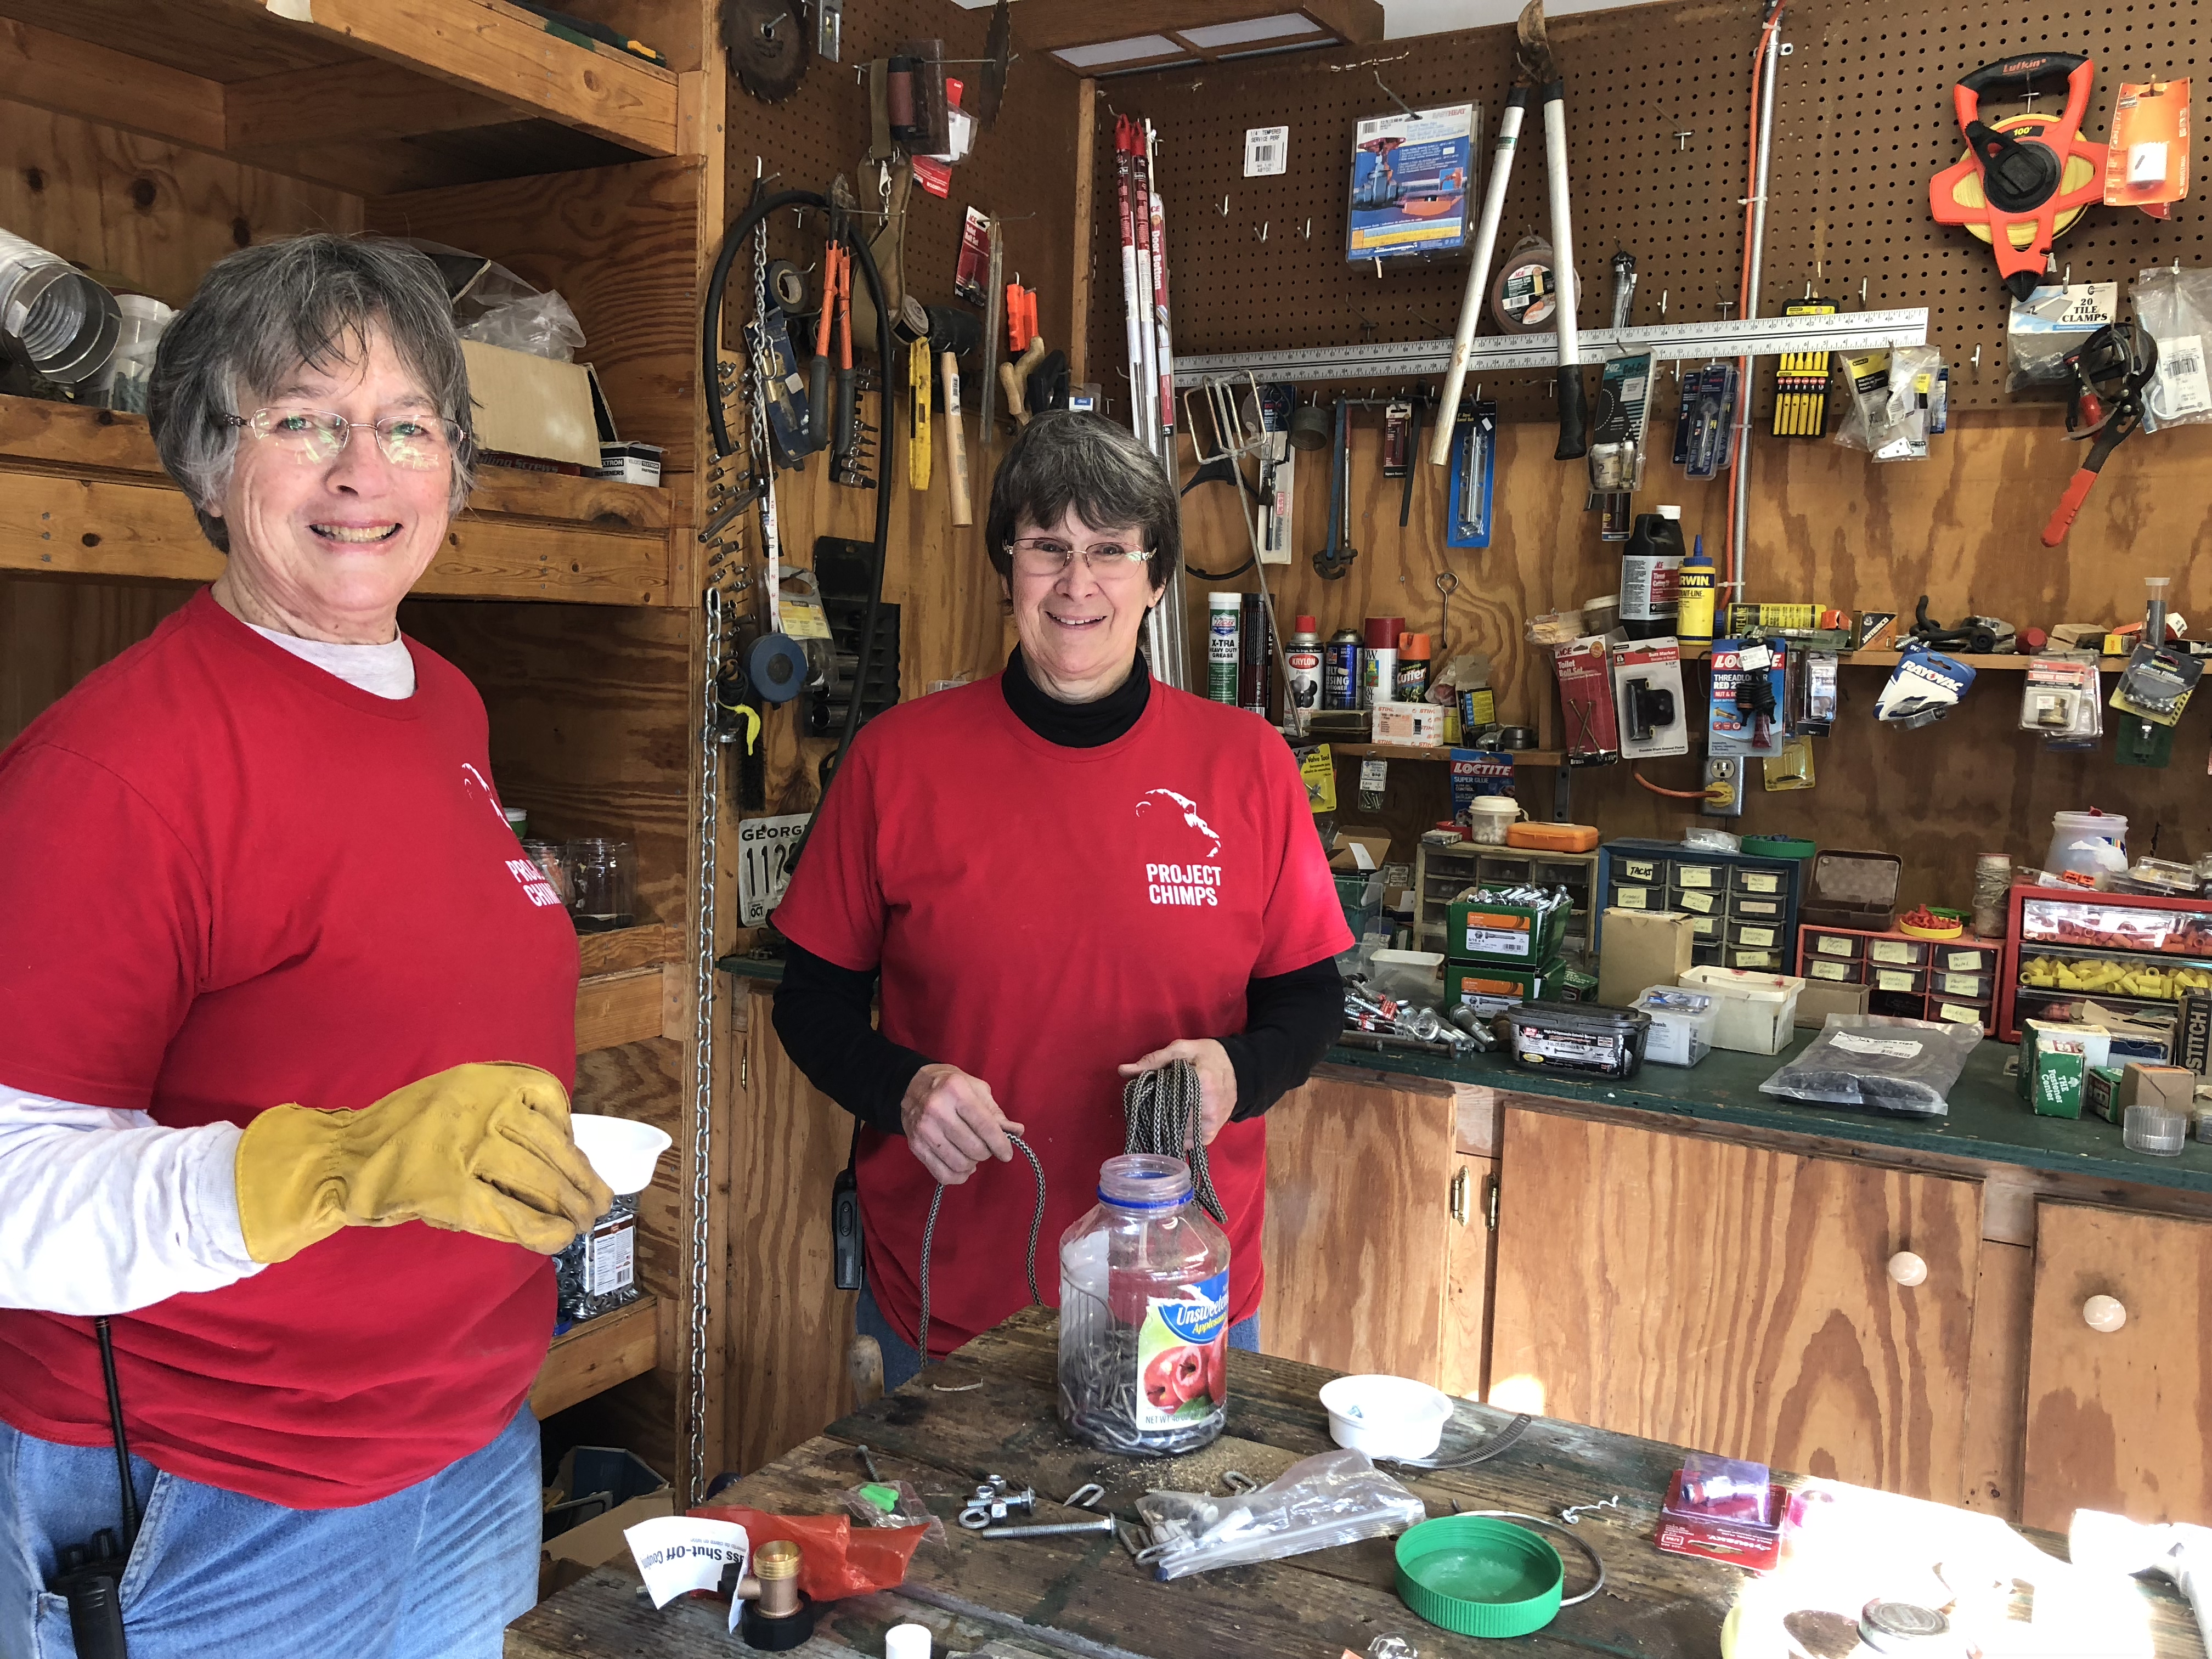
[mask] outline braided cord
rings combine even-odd
[[[920,1278],[920,1315],[917,1346],[925,1364],[929,1362],[930,1291],[930,1269],[934,1233],[946,1187],[941,1182],[935,1188],[928,1209],[921,1249]],[[1029,1235],[1026,1256],[1027,1279],[1033,1305],[1043,1305],[1036,1276],[1036,1255],[1044,1217],[1046,1188],[1041,1163],[1030,1146],[1018,1135],[1006,1137],[1026,1158],[1031,1169],[1036,1188],[1036,1200]]]
[[[1177,1060],[1131,1079],[1124,1088],[1124,1106],[1127,1127],[1125,1154],[1156,1154],[1185,1160],[1189,1166],[1199,1201],[1218,1224],[1227,1226],[1226,1217],[1212,1183],[1202,1132],[1202,1089],[1195,1067],[1188,1060]]]

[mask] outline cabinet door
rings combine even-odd
[[[1267,1114],[1267,1204],[1263,1248],[1267,1279],[1261,1306],[1261,1344],[1267,1352],[1347,1372],[1391,1372],[1436,1383],[1439,1377],[1456,1121],[1451,1091],[1395,1088],[1323,1074],[1283,1100]]]
[[[1489,1299],[1494,1238],[1488,1220],[1498,1165],[1495,1159],[1461,1152],[1456,1156],[1449,1207],[1451,1224],[1447,1234],[1447,1272],[1443,1322],[1443,1348],[1436,1385],[1449,1394],[1479,1400],[1484,1397],[1486,1352],[1489,1334]]]
[[[1979,1207],[1976,1184],[1516,1109],[1505,1113],[1489,1401],[1805,1472],[1955,1504],[1960,1498]],[[1890,1277],[1891,1256],[1906,1250],[1925,1262],[1925,1279],[1908,1289]]]
[[[2212,1224],[2067,1204],[2039,1205],[2022,1484],[2024,1522],[2063,1532],[2077,1506],[2116,1510],[2136,1519],[2212,1524],[2212,1452],[2208,1449],[2205,1415],[2212,1395]],[[2111,1326],[2112,1307],[2086,1308],[2099,1296],[2116,1301],[2125,1322],[2109,1330],[2091,1326],[2087,1312]]]

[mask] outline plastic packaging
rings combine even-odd
[[[1650,1017],[1651,1026],[1645,1049],[1646,1060],[1680,1066],[1694,1066],[1710,1054],[1719,1017],[1718,1000],[1711,994],[1665,987],[1649,987],[1630,1006]]]
[[[1164,1582],[1221,1567],[1269,1561],[1400,1533],[1427,1518],[1421,1498],[1357,1451],[1339,1449],[1295,1462],[1270,1485],[1241,1497],[1224,1498],[1198,1493],[1153,1490],[1138,1500],[1136,1508],[1152,1541],[1138,1559]]]
[[[1469,802],[1469,840],[1477,845],[1502,846],[1508,844],[1507,837],[1512,825],[1526,814],[1523,808],[1510,795],[1483,795]]]
[[[617,1194],[610,1209],[554,1257],[558,1309],[561,1318],[572,1322],[586,1320],[639,1301],[642,1293],[635,1281],[636,1200],[633,1194]]]
[[[2053,834],[2042,866],[2048,872],[2061,874],[2070,872],[2096,878],[2100,887],[2105,878],[2125,871],[2129,865],[2124,846],[2129,821],[2124,816],[2091,811],[2059,811],[2053,816]]]
[[[2146,410],[2158,426],[2212,422],[2212,380],[2207,378],[2206,346],[2212,342],[2212,270],[2156,268],[2142,271],[2134,283],[2136,320],[2157,343],[2157,371],[2145,392]]]
[[[1759,1085],[1764,1094],[1923,1116],[1948,1115],[1948,1094],[1982,1036],[1978,1027],[1884,1016],[1830,1014],[1821,1032],[1801,1054]]]
[[[2161,1156],[2179,1156],[2190,1137],[2191,1115],[2183,1110],[2139,1101],[2125,1107],[2123,1130],[2124,1145],[2130,1150]]]
[[[1101,1168],[1097,1205],[1064,1234],[1060,1244],[1061,1289],[1058,1375],[1060,1418],[1066,1431],[1109,1452],[1172,1456],[1196,1449],[1218,1438],[1226,1419],[1225,1368],[1230,1249],[1225,1236],[1194,1200],[1189,1166],[1175,1158],[1135,1154],[1108,1159]]]
[[[1636,1076],[1642,1065],[1652,1023],[1650,1015],[1639,1012],[1533,1000],[1510,1009],[1507,1017],[1510,1057],[1522,1069],[1626,1080]]]
[[[933,1514],[911,1482],[902,1480],[845,1488],[838,1497],[848,1514],[861,1526],[875,1528],[909,1527],[920,1528],[925,1541],[949,1547],[947,1534],[943,1520]]]
[[[2057,749],[2094,749],[2103,731],[2100,658],[2095,652],[2045,652],[2030,659],[2024,677],[2020,728],[2043,735],[2047,747]]]
[[[744,1528],[757,1558],[763,1545],[784,1540],[798,1545],[801,1555],[798,1580],[800,1594],[817,1602],[898,1588],[903,1582],[914,1552],[926,1539],[925,1528],[866,1528],[856,1531],[848,1516],[774,1515],[744,1505],[708,1503],[686,1511],[691,1517],[730,1522]]]

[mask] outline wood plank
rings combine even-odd
[[[0,15],[46,25],[79,39],[103,43],[127,41],[134,56],[219,83],[299,68],[332,65],[358,59],[357,52],[288,26],[258,3],[234,5],[218,0],[72,0],[64,7],[48,0],[0,0]]]
[[[471,88],[428,80],[411,68],[369,58],[347,65],[340,74],[321,68],[293,70],[233,83],[222,88],[223,126],[220,148],[251,161],[261,153],[367,140],[386,140],[496,125],[513,118],[510,106]]]
[[[2047,1202],[2039,1207],[2027,1376],[2021,1514],[2027,1524],[2063,1528],[2077,1506],[2118,1511],[2137,1520],[2212,1523],[2212,1451],[2209,1451],[2204,1418],[2212,1389],[2212,1224]],[[2127,1311],[2125,1326],[2107,1334],[2087,1327],[2081,1310],[2094,1294],[2116,1297]]]
[[[619,51],[584,46],[547,32],[541,20],[497,0],[315,0],[312,20],[294,26],[457,87],[477,92],[521,112],[550,117],[579,130],[653,155],[672,155],[676,149],[675,78],[672,73]]]
[[[206,540],[189,503],[174,487],[0,469],[0,568],[38,573],[206,582],[222,574],[224,559]],[[556,599],[599,605],[657,605],[667,599],[666,540],[659,538],[464,516],[449,527],[445,545],[414,590],[426,595]]]
[[[1388,1091],[1315,1079],[1279,1103],[1268,1115],[1267,1204],[1262,1247],[1266,1273],[1260,1312],[1262,1340],[1268,1351],[1346,1372],[1382,1371],[1436,1381],[1443,1340],[1450,1190],[1455,1171],[1454,1103],[1449,1091]]]
[[[148,635],[160,622],[188,599],[193,589],[180,585],[0,577],[0,748],[13,741],[25,726],[71,690],[84,676]]]
[[[2033,1252],[2027,1247],[1985,1240],[1981,1246],[1973,1316],[1973,1349],[1969,1380],[1964,1505],[2018,1520],[2021,1510],[2021,1481],[2033,1281]]]
[[[1775,1153],[1718,1142],[1515,1109],[1506,1114],[1490,1381],[1491,1401],[1943,1502],[1960,1498],[1979,1207],[1972,1183]],[[1910,1248],[1928,1263],[1927,1282],[1906,1291],[1885,1271],[1892,1254]]]
[[[1448,1393],[1472,1399],[1482,1398],[1486,1385],[1495,1236],[1487,1224],[1486,1213],[1492,1186],[1498,1179],[1497,1160],[1460,1154],[1455,1156],[1454,1211],[1447,1243],[1447,1277],[1437,1386]]]
[[[668,473],[692,471],[700,305],[697,272],[702,162],[694,157],[401,193],[374,200],[365,209],[368,227],[391,234],[419,236],[464,247],[496,259],[541,289],[560,293],[574,310],[586,338],[576,358],[593,365],[623,437],[661,446]]]
[[[87,40],[78,40],[21,21],[0,18],[0,97],[76,118],[100,121],[143,136],[209,150],[224,148],[224,94],[216,82]]]
[[[648,1295],[635,1304],[582,1323],[554,1340],[530,1395],[533,1413],[541,1419],[578,1403],[619,1382],[652,1370],[658,1358],[657,1302]]]
[[[1067,345],[1071,384],[1080,385],[1088,380],[1088,344],[1093,270],[1093,193],[1096,167],[1094,157],[1097,124],[1096,79],[1086,77],[1079,82],[1076,108],[1075,191],[1073,216],[1073,251],[1072,258],[1071,333]]]
[[[678,961],[685,954],[683,936],[676,927],[659,924],[635,927],[602,933],[581,933],[578,937],[581,975],[586,978]]]
[[[661,970],[657,967],[645,967],[581,979],[577,994],[576,1025],[577,1048],[580,1054],[663,1035]]]

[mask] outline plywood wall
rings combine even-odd
[[[1877,466],[1832,442],[1757,442],[1747,586],[1752,598],[1911,612],[1922,592],[1943,621],[1980,611],[2025,626],[2139,617],[2144,575],[2171,575],[2176,609],[2212,628],[2212,428],[2185,428],[2134,440],[2117,453],[2063,550],[2042,548],[2039,527],[2080,453],[2049,412],[1961,416],[1925,461]],[[1812,793],[1753,795],[1738,829],[1809,835],[1826,846],[1887,848],[1907,858],[1907,899],[1959,897],[1982,850],[2040,856],[2053,811],[2091,805],[2130,815],[2138,847],[2154,823],[2167,855],[2212,853],[2206,802],[2206,716],[2192,710],[2168,772],[2119,769],[2105,757],[2060,757],[2017,729],[2019,675],[1986,672],[1959,716],[1917,732],[1887,732],[1870,721],[1881,672],[1848,669],[1838,732],[1817,745],[1821,779]],[[1444,632],[1452,647],[1492,653],[1503,720],[1534,725],[1554,694],[1547,661],[1522,638],[1527,617],[1617,591],[1619,547],[1601,542],[1580,464],[1553,463],[1550,428],[1511,422],[1500,428],[1494,544],[1487,550],[1446,550],[1443,471],[1418,468],[1410,526],[1399,527],[1401,482],[1379,476],[1379,416],[1370,410],[1354,423],[1352,541],[1362,556],[1341,581],[1320,581],[1307,556],[1323,542],[1328,501],[1326,455],[1300,458],[1294,562],[1270,568],[1285,617],[1310,611],[1327,633],[1376,613],[1407,616],[1409,627],[1435,631],[1444,614],[1434,579],[1447,569],[1460,578]],[[1576,773],[1575,816],[1613,835],[1679,835],[1689,815],[1637,786],[1627,766]],[[1222,570],[1243,562],[1244,542],[1226,486],[1206,486],[1185,500],[1186,538],[1194,563]],[[1728,502],[1723,484],[1655,483],[1638,503],[1681,502],[1686,534],[1717,539]],[[1394,804],[1411,823],[1441,815],[1446,799],[1439,769],[1393,765]],[[1647,763],[1645,775],[1670,788],[1697,785],[1689,761]],[[1533,811],[1548,816],[1552,774],[1534,771],[1521,793]],[[1250,579],[1191,585],[1194,630],[1200,629],[1206,588],[1250,589]]]

